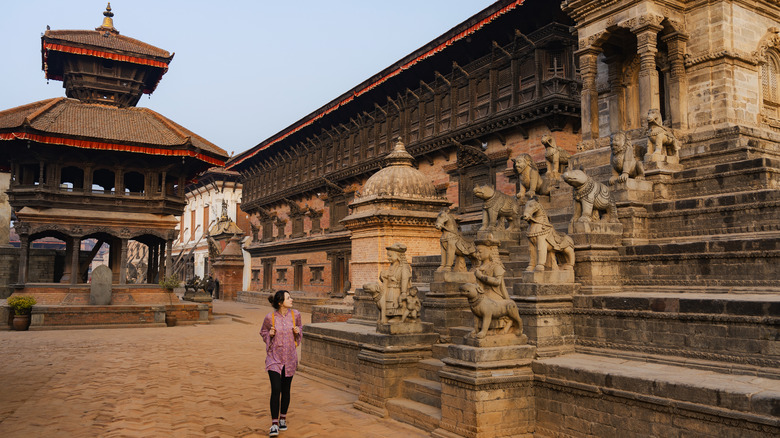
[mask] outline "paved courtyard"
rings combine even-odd
[[[0,436],[5,438],[54,437],[253,437],[267,436],[270,419],[268,403],[270,387],[264,367],[265,350],[258,333],[261,320],[271,307],[216,301],[213,306],[217,317],[213,324],[167,328],[101,329],[24,332],[0,331]],[[351,408],[357,397],[297,373],[292,384],[292,403],[288,415],[289,429],[279,437],[423,437],[428,435],[408,425],[389,419],[381,419]],[[304,313],[304,323],[308,323],[310,315]]]

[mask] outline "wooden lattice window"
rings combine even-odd
[[[780,57],[776,51],[768,51],[766,58],[761,70],[761,79],[763,102],[764,108],[768,115],[774,117],[778,117],[778,109],[780,109],[780,90],[778,87],[780,72]]]

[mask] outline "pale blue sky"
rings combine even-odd
[[[121,33],[175,53],[170,68],[151,98],[144,96],[139,103],[172,119],[230,152],[240,153],[278,132],[485,8],[495,0],[293,0],[279,1],[197,0],[185,1],[118,0],[111,2],[115,26]],[[3,0],[0,9],[3,23],[0,27],[0,111],[50,97],[65,96],[61,81],[45,81],[41,67],[40,36],[48,24],[53,29],[93,29],[102,23],[106,2],[101,0]]]

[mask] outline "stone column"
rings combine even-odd
[[[118,283],[122,285],[126,284],[127,276],[127,257],[128,243],[128,239],[124,238],[120,238],[120,249],[119,272],[119,279]]]
[[[660,109],[659,90],[659,79],[656,67],[655,57],[657,52],[657,34],[663,27],[650,23],[645,24],[631,30],[637,36],[637,47],[640,60],[639,83],[639,109],[643,127],[647,128],[647,115],[650,109]]]
[[[576,52],[580,57],[580,71],[582,79],[581,104],[581,131],[583,140],[592,140],[599,137],[598,104],[598,92],[596,84],[598,49],[591,47]]]
[[[7,197],[6,192],[10,186],[10,173],[0,172],[0,247],[6,247],[10,246],[9,242],[10,236],[10,221],[12,213],[12,210]]]
[[[27,279],[28,264],[29,250],[29,235],[20,233],[20,248],[19,267],[18,284],[22,285],[26,283]]]
[[[678,31],[663,37],[662,41],[666,43],[668,50],[668,55],[671,66],[669,92],[671,122],[671,127],[675,129],[687,129],[688,125],[687,120],[688,109],[687,108],[687,77],[684,62],[684,57],[688,36]]]
[[[71,265],[71,269],[70,284],[74,285],[78,283],[79,271],[79,263],[80,247],[81,237],[72,237]]]
[[[625,126],[625,116],[626,112],[625,103],[625,87],[622,82],[621,62],[622,58],[617,56],[612,56],[607,59],[608,71],[608,80],[610,87],[611,93],[609,97],[609,121],[610,135],[622,131]]]
[[[166,246],[165,269],[165,275],[168,275],[172,273],[171,268],[172,270],[172,246],[173,242],[170,238],[166,242]]]

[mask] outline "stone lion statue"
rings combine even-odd
[[[643,179],[644,174],[644,170],[641,158],[635,151],[635,147],[630,143],[624,133],[619,132],[612,135],[611,140],[611,153],[612,176],[609,180],[609,184],[613,185],[618,182],[625,182],[630,178],[639,179]]]
[[[571,222],[583,222],[600,221],[600,215],[599,211],[605,211],[607,216],[603,220],[609,222],[618,222],[617,211],[614,198],[609,188],[602,183],[596,182],[581,169],[568,169],[562,176],[564,181],[574,188],[575,211]]]
[[[530,224],[526,232],[529,243],[530,262],[526,271],[558,270],[556,255],[560,254],[564,257],[563,270],[572,270],[575,262],[574,242],[570,236],[558,232],[554,229],[542,204],[535,198],[531,198],[526,202],[522,218]]]
[[[550,188],[547,179],[542,178],[533,160],[530,155],[523,153],[512,159],[514,171],[518,174],[518,178],[520,183],[520,188],[516,196],[518,200],[527,195],[531,197],[535,195],[550,195]]]
[[[435,227],[443,233],[440,239],[441,249],[441,263],[437,271],[450,272],[448,271],[461,272],[467,272],[466,268],[465,257],[471,258],[473,265],[478,265],[479,263],[476,257],[476,249],[474,244],[463,238],[456,220],[448,208],[443,208],[440,212],[435,223]]]
[[[541,139],[542,144],[545,148],[545,156],[547,163],[547,172],[550,178],[558,179],[568,164],[571,155],[566,151],[557,146],[554,138],[549,134],[544,134]]]
[[[679,158],[679,151],[681,147],[680,141],[678,140],[670,129],[664,126],[661,116],[660,111],[656,109],[650,109],[647,116],[648,126],[648,140],[647,153],[653,161],[661,161],[664,155],[670,157],[675,157]]]
[[[499,229],[499,219],[505,218],[509,223],[508,229],[517,227],[517,219],[520,214],[520,205],[515,197],[497,191],[494,187],[486,185],[474,187],[473,192],[475,196],[483,200],[483,213],[482,224],[480,230],[492,230]]]

